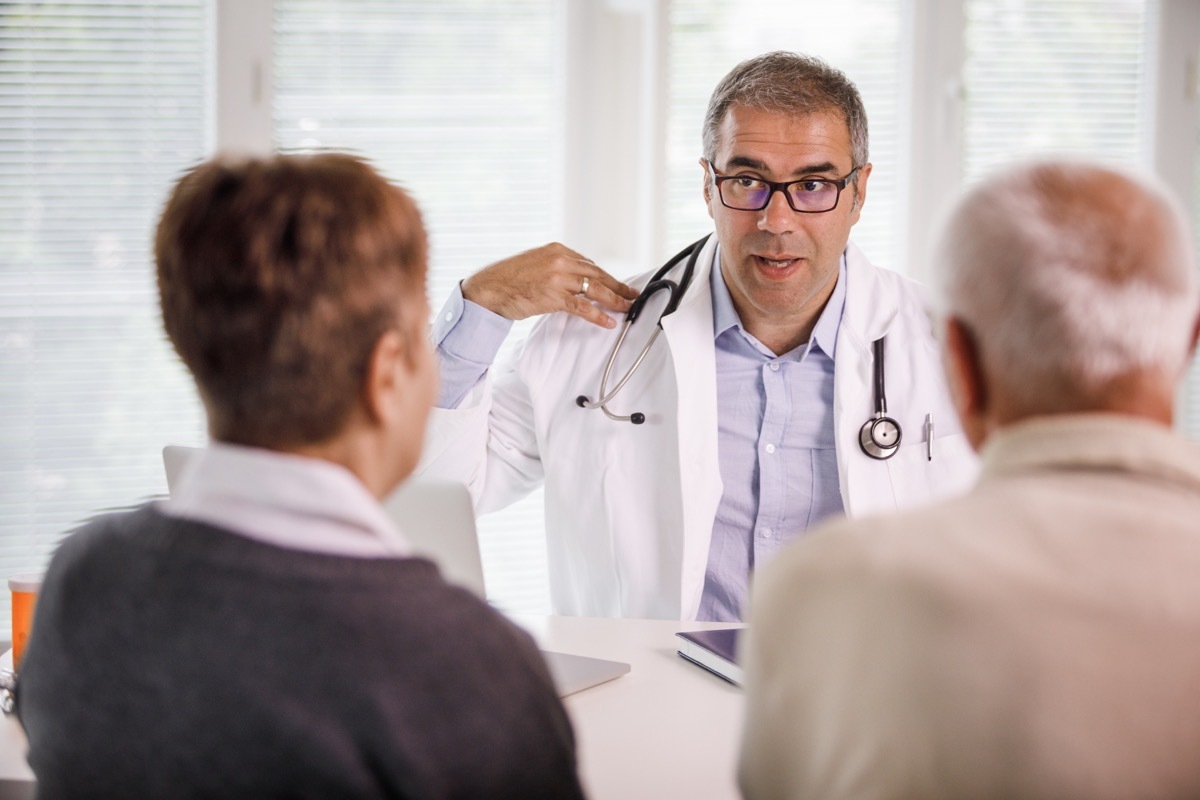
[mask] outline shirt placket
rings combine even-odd
[[[780,359],[774,359],[761,366],[765,403],[757,450],[760,483],[758,511],[755,520],[753,543],[754,564],[766,563],[786,539],[787,470],[795,468],[798,454],[791,452],[786,443],[787,422],[792,412],[791,394],[788,389],[786,377],[789,363]]]

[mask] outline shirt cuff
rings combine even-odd
[[[457,285],[434,321],[431,331],[431,336],[438,356],[441,384],[437,405],[441,408],[456,408],[492,365],[512,326],[512,321],[462,297],[461,285]]]

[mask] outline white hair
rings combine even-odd
[[[985,180],[962,198],[944,226],[935,264],[943,312],[958,318],[973,332],[984,364],[1002,388],[1026,404],[1040,406],[1090,397],[1115,377],[1154,372],[1176,381],[1187,363],[1200,300],[1188,228],[1177,204],[1161,185],[1108,167],[1077,162],[1049,161],[1021,165]]]

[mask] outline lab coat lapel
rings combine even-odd
[[[714,519],[723,490],[718,461],[717,395],[712,303],[710,277],[717,246],[715,235],[708,240],[698,258],[691,286],[676,312],[663,319],[663,329],[669,344],[678,390],[678,433],[683,531],[683,541],[680,609],[684,619],[694,619],[701,599]]]
[[[837,458],[842,499],[847,515],[854,515],[863,504],[865,492],[890,491],[885,464],[863,455],[859,445],[859,430],[874,412],[873,379],[871,343],[887,334],[899,310],[899,300],[891,286],[878,278],[877,271],[854,244],[849,244],[846,251],[846,300],[839,331],[835,357],[835,389],[834,414]]]

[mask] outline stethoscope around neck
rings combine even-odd
[[[662,320],[677,309],[692,281],[698,256],[712,233],[681,250],[656,272],[638,297],[633,301],[619,335],[613,347],[602,375],[598,400],[593,401],[583,394],[576,398],[576,404],[583,409],[601,408],[609,419],[640,425],[645,422],[645,413],[637,412],[626,415],[613,414],[606,406],[626,384],[648,354],[662,330]],[[898,451],[902,437],[902,429],[898,422],[887,414],[884,369],[884,338],[873,341],[875,413],[860,429],[860,445],[864,453],[872,458],[883,460],[890,458]],[[667,291],[669,295],[668,303],[660,314],[655,330],[633,363],[610,392],[607,387],[618,354],[632,325],[641,314],[649,300],[660,291]],[[666,278],[667,274],[686,258],[687,263],[678,283]]]
[[[635,299],[626,315],[625,321],[602,374],[598,400],[592,401],[585,395],[577,396],[576,403],[579,407],[587,409],[600,408],[611,420],[632,422],[635,426],[645,423],[645,415],[640,412],[624,415],[613,414],[606,406],[626,384],[648,354],[662,330],[662,320],[677,309],[692,281],[697,259],[705,244],[712,234],[708,235],[682,249],[654,274],[639,296]],[[661,313],[653,333],[633,363],[610,392],[607,387],[619,351],[632,325],[641,314],[649,300],[660,291],[668,291],[668,301]],[[678,283],[665,277],[686,257],[687,263]]]

